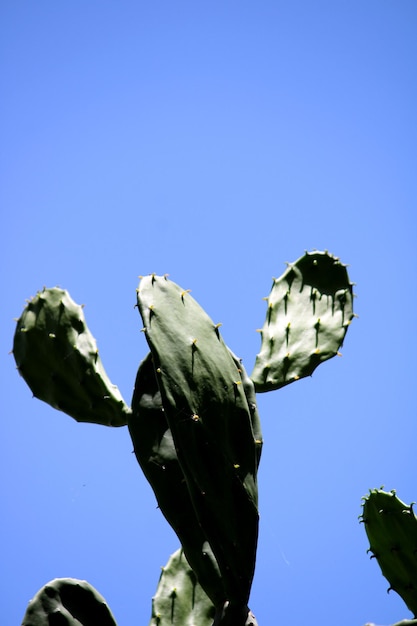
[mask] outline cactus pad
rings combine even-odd
[[[67,291],[56,288],[45,289],[29,301],[21,316],[18,320],[14,336],[13,353],[19,371],[35,396],[69,415],[79,422],[89,422],[112,426],[121,426],[126,424],[130,410],[126,405],[117,387],[111,383],[105,371],[98,353],[97,345],[87,326],[82,308],[73,301]]]
[[[361,520],[365,524],[365,528],[370,545],[370,551],[377,560],[383,574],[390,584],[390,588],[399,594],[415,618],[417,617],[417,519],[413,509],[413,505],[407,505],[396,496],[395,491],[387,492],[380,489],[371,490],[364,499]]]
[[[40,590],[29,603],[21,626],[117,626],[114,618],[103,597],[87,582],[71,578],[64,578],[51,581]]]
[[[258,529],[257,488],[256,478],[261,442],[253,427],[254,408],[248,405],[248,392],[242,380],[241,372],[221,336],[218,328],[188,292],[164,277],[152,275],[142,278],[138,291],[138,304],[144,325],[145,334],[153,356],[156,374],[166,418],[172,434],[178,457],[196,513],[221,571],[228,599],[247,603],[254,570]]]
[[[209,598],[198,583],[195,575],[184,555],[183,550],[179,548],[170,558],[167,564],[162,570],[157,590],[152,602],[152,616],[149,626],[212,626],[215,614],[215,609]]]
[[[258,393],[278,389],[294,381],[312,374],[319,364],[337,354],[353,316],[352,302],[353,298],[352,288],[346,268],[339,260],[326,252],[314,252],[306,254],[290,265],[280,278],[274,280],[268,300],[266,320],[261,332],[261,349],[257,357],[251,377]]]
[[[136,457],[155,494],[160,510],[176,533],[180,541],[187,559],[195,573],[200,584],[215,605],[225,601],[226,596],[218,566],[203,530],[198,520],[177,455],[171,432],[166,420],[151,354],[149,353],[139,366],[132,401],[132,413],[128,419],[128,425]]]

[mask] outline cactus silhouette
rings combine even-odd
[[[181,546],[164,567],[153,602],[150,626],[251,626],[258,624],[248,605],[255,566],[258,535],[258,499],[257,474],[262,448],[261,426],[256,404],[256,393],[275,390],[311,374],[319,364],[337,354],[353,317],[353,293],[346,266],[329,253],[315,251],[304,255],[288,266],[284,274],[273,282],[261,335],[261,348],[250,377],[241,362],[223,341],[219,324],[215,324],[190,294],[165,276],[150,275],[142,277],[137,291],[137,303],[149,352],[139,365],[130,409],[105,373],[95,342],[86,324],[83,311],[64,290],[54,288],[42,290],[29,302],[18,320],[14,337],[13,352],[18,370],[35,396],[77,420],[111,426],[128,426],[137,460],[154,492],[161,511],[178,536]],[[86,589],[80,581],[51,582],[31,601],[23,622],[24,626],[42,626],[55,623],[86,625],[92,623],[72,606],[72,614],[60,599],[60,588]],[[98,614],[105,600],[88,586]],[[42,602],[51,593],[55,602]],[[80,596],[71,594],[75,604]]]

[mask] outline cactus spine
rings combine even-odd
[[[151,275],[142,278],[137,291],[137,302],[150,352],[139,365],[130,409],[104,372],[95,341],[87,327],[82,309],[61,289],[45,289],[29,302],[18,321],[14,338],[13,352],[18,369],[36,397],[65,412],[77,420],[112,426],[128,425],[136,457],[154,492],[161,510],[180,540],[181,549],[173,555],[163,571],[153,603],[151,626],[170,624],[174,626],[258,626],[248,604],[255,565],[259,521],[257,475],[262,447],[262,434],[255,393],[277,389],[311,373],[323,361],[337,354],[353,315],[352,288],[345,266],[325,251],[304,254],[274,283],[269,297],[261,347],[252,375],[248,376],[241,362],[224,343],[219,329],[188,292],[163,276]],[[64,579],[48,584],[27,609],[38,621],[25,621],[23,626],[46,626],[66,587],[76,587],[75,602],[83,602],[80,594],[86,592],[102,606],[101,596],[85,584]],[[74,611],[62,624],[84,623]],[[39,609],[45,597],[53,598],[46,612]],[[97,607],[96,623],[106,624]]]

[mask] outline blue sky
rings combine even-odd
[[[410,616],[400,598],[390,593],[375,561],[369,560],[364,529],[358,522],[362,496],[373,487],[395,488],[406,503],[417,499],[415,356],[416,352],[417,48],[417,5],[414,0],[252,2],[122,1],[16,2],[5,0],[0,7],[1,97],[1,263],[4,294],[0,328],[3,401],[1,427],[2,516],[0,600],[3,624],[19,625],[29,599],[51,578],[70,576],[87,579],[105,596],[120,626],[147,625],[160,569],[179,543],[156,507],[155,499],[134,458],[128,431],[78,423],[35,399],[17,373],[10,352],[15,323],[29,297],[44,286],[63,286],[81,304],[109,375],[129,404],[138,365],[147,351],[134,298],[139,274],[166,273],[191,293],[222,328],[225,341],[251,371],[260,343],[256,329],[262,326],[271,279],[307,249],[328,249],[347,263],[357,296],[355,320],[346,338],[342,356],[322,365],[312,377],[258,398],[265,442],[259,477],[261,522],[257,566],[250,604],[261,626],[337,623],[341,626],[390,623]]]

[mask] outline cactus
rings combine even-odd
[[[152,616],[149,626],[212,626],[215,615],[215,607],[198,582],[194,570],[189,566],[182,549],[178,549],[170,558],[166,566],[162,568],[157,590],[152,602]]]
[[[266,298],[268,305],[265,323],[261,331],[262,344],[251,376],[257,392],[263,392],[279,388],[301,378],[312,374],[319,364],[337,354],[342,344],[348,327],[353,317],[353,294],[346,267],[337,259],[326,252],[307,253],[292,264],[288,264],[288,270],[279,278],[274,280],[270,295]]]
[[[363,512],[361,516],[370,545],[369,550],[372,554],[372,558],[376,558],[383,574],[390,584],[389,590],[393,590],[401,596],[409,610],[413,613],[413,617],[417,619],[417,518],[413,510],[413,505],[407,505],[398,498],[395,491],[387,492],[380,489],[375,489],[370,491],[368,495],[363,498]]]
[[[152,352],[166,419],[171,430],[179,461],[197,517],[216,558],[229,601],[246,605],[254,572],[258,526],[257,495],[256,477],[261,441],[256,439],[252,427],[252,418],[238,367],[224,343],[217,327],[189,294],[166,278],[152,275],[141,280],[138,292],[138,304],[145,327],[145,334]]]
[[[226,601],[226,595],[218,566],[204,533],[198,521],[181,467],[179,463],[171,432],[166,420],[154,368],[152,355],[148,354],[139,367],[132,400],[132,414],[129,419],[128,425],[136,457],[145,475],[153,489],[160,509],[178,536],[183,549],[201,584],[215,605]]]
[[[61,289],[45,289],[30,301],[17,322],[13,350],[18,370],[36,396],[78,420],[113,426],[128,425],[136,457],[156,496],[160,509],[180,539],[181,549],[173,555],[163,572],[153,603],[151,626],[167,624],[205,626],[258,626],[248,604],[255,565],[258,534],[258,501],[257,472],[263,445],[255,393],[277,389],[313,372],[319,363],[337,354],[352,318],[352,288],[345,265],[325,251],[306,254],[288,268],[281,278],[274,281],[268,301],[267,318],[262,332],[262,346],[250,377],[241,362],[224,343],[219,329],[188,292],[163,276],[153,275],[142,277],[137,292],[137,302],[150,352],[139,365],[130,409],[105,373],[93,338],[86,325],[82,309]]]
[[[237,623],[246,626],[257,626],[256,617],[246,608],[234,607],[227,601],[216,610],[213,604],[199,583],[194,571],[187,562],[183,551],[180,547],[170,558],[166,566],[162,568],[157,590],[152,602],[152,616],[149,626],[212,626],[232,626]]]
[[[35,396],[69,415],[80,422],[90,422],[111,426],[125,426],[130,409],[126,405],[117,387],[111,383],[106,374],[98,353],[97,345],[86,324],[82,306],[77,305],[65,290],[55,288],[49,289],[45,288],[30,300],[18,321],[14,336],[13,351],[18,370]]]
[[[54,579],[46,584],[34,597],[29,603],[21,626],[98,626],[116,626],[115,620],[103,597],[86,581],[70,578]]]

